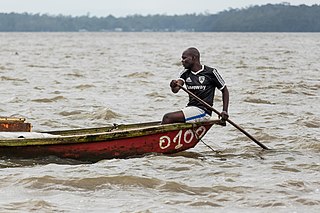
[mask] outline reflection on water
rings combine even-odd
[[[0,50],[1,116],[22,116],[32,123],[34,131],[40,131],[86,127],[95,127],[115,123],[128,123],[160,120],[164,113],[182,108],[187,101],[187,95],[183,91],[172,95],[169,86],[170,79],[176,78],[181,69],[180,58],[182,51],[191,45],[200,48],[203,63],[217,68],[226,81],[230,92],[230,118],[264,144],[274,149],[270,151],[263,151],[253,142],[231,125],[212,128],[202,141],[193,149],[173,156],[149,155],[137,158],[104,160],[94,163],[49,157],[44,159],[12,159],[4,158],[0,159],[1,177],[1,211],[27,212],[40,210],[46,212],[81,212],[88,211],[101,212],[107,210],[113,212],[246,212],[250,211],[265,212],[318,212],[320,203],[319,158],[320,118],[319,99],[320,89],[318,53],[320,49],[319,34],[269,33],[0,33]],[[221,110],[221,95],[217,91],[214,108]]]

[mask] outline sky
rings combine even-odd
[[[116,17],[124,17],[128,15],[136,15],[134,14],[147,15],[163,14],[170,15],[180,15],[194,13],[198,14],[201,13],[207,13],[214,14],[232,8],[239,8],[239,9],[254,5],[264,5],[269,3],[274,4],[286,2],[295,5],[305,4],[307,5],[320,4],[320,0],[282,0],[278,1],[266,0],[0,0],[0,13],[8,13],[12,12],[21,13],[27,12],[33,14],[65,15],[78,16],[87,15],[101,17],[112,15]]]

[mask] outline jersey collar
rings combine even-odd
[[[202,65],[202,67],[199,71],[193,72],[195,71],[191,71],[192,74],[196,75],[204,70],[204,65]]]

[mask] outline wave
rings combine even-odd
[[[18,184],[24,185],[26,187],[32,189],[39,189],[47,191],[55,190],[68,191],[94,191],[104,189],[117,189],[115,190],[121,189],[126,190],[131,188],[154,189],[162,193],[162,192],[189,195],[193,196],[198,195],[203,196],[216,194],[216,195],[227,192],[232,193],[241,194],[244,192],[252,189],[251,187],[239,186],[224,186],[220,185],[214,186],[189,186],[185,184],[179,182],[173,181],[167,181],[156,178],[143,177],[139,176],[125,175],[105,176],[89,177],[71,178],[69,177],[65,179],[59,178],[52,176],[45,175],[41,177],[29,177],[18,181]]]
[[[38,65],[30,64],[32,65],[27,65],[27,67],[36,68],[52,68],[49,66],[42,65]]]
[[[13,77],[1,76],[0,79],[0,81],[17,81],[24,82],[28,82],[28,80],[26,79],[15,78]]]
[[[102,176],[82,178],[74,178],[60,179],[56,177],[46,175],[41,177],[30,177],[19,180],[19,184],[25,185],[29,188],[36,189],[55,190],[54,189],[60,190],[64,190],[77,191],[80,189],[88,191],[89,190],[95,191],[96,189],[103,188],[117,188],[121,187],[123,188],[134,187],[151,188],[155,188],[160,185],[162,181],[154,178],[150,178],[133,176],[123,176],[125,175],[117,176]]]
[[[145,96],[151,97],[162,98],[166,98],[166,96],[160,93],[156,92],[152,92],[150,93],[149,93]]]
[[[286,69],[284,68],[278,67],[268,66],[259,66],[255,68],[258,70],[275,70]]]
[[[94,119],[100,119],[109,120],[122,117],[122,115],[113,111],[109,109],[102,109],[98,111],[92,114],[94,115],[92,116],[91,117],[92,121]]]
[[[55,96],[57,97],[50,98],[46,98],[34,99],[30,101],[42,103],[47,103],[59,101],[65,99],[67,99],[63,96]]]
[[[55,210],[57,206],[51,204],[51,202],[48,202],[44,200],[38,199],[29,199],[24,201],[18,202],[12,202],[7,204],[2,207],[4,211],[23,212],[38,212],[36,211],[45,212],[47,211],[50,212]]]
[[[304,125],[309,128],[320,128],[320,122],[317,120],[310,120],[312,121],[307,121],[303,122]]]
[[[82,78],[86,76],[80,73],[76,72],[74,73],[68,73],[64,75],[66,76],[71,77]]]
[[[295,121],[295,125],[296,124],[302,125],[301,124],[306,127],[309,128],[320,128],[320,122],[318,118],[314,117],[305,116],[302,118],[300,118]],[[309,113],[310,116],[316,116],[313,114]]]
[[[154,76],[154,74],[150,72],[136,72],[129,74],[124,76],[124,77],[133,78],[146,78]]]
[[[59,115],[66,116],[78,115],[83,113],[83,111],[81,110],[74,110],[72,111],[63,111],[58,113]]]
[[[77,89],[83,90],[88,89],[94,87],[95,87],[95,85],[87,84],[82,84],[74,87]]]
[[[251,98],[247,98],[243,101],[246,102],[252,103],[263,104],[275,104],[267,100],[257,99]]]

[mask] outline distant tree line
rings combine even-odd
[[[88,31],[119,31],[132,32],[151,31],[155,32],[160,31],[169,31],[167,32],[178,31],[211,32],[320,32],[320,5],[317,4],[310,6],[305,5],[293,6],[287,3],[281,4],[269,4],[261,6],[255,6],[239,9],[231,9],[215,14],[196,14],[174,15],[149,15],[145,16],[139,15],[133,15],[117,18],[111,15],[104,17],[76,16],[78,17],[66,16],[60,15],[56,16],[44,14],[31,14],[25,13],[21,14],[15,13],[0,13],[0,32],[65,32]]]

